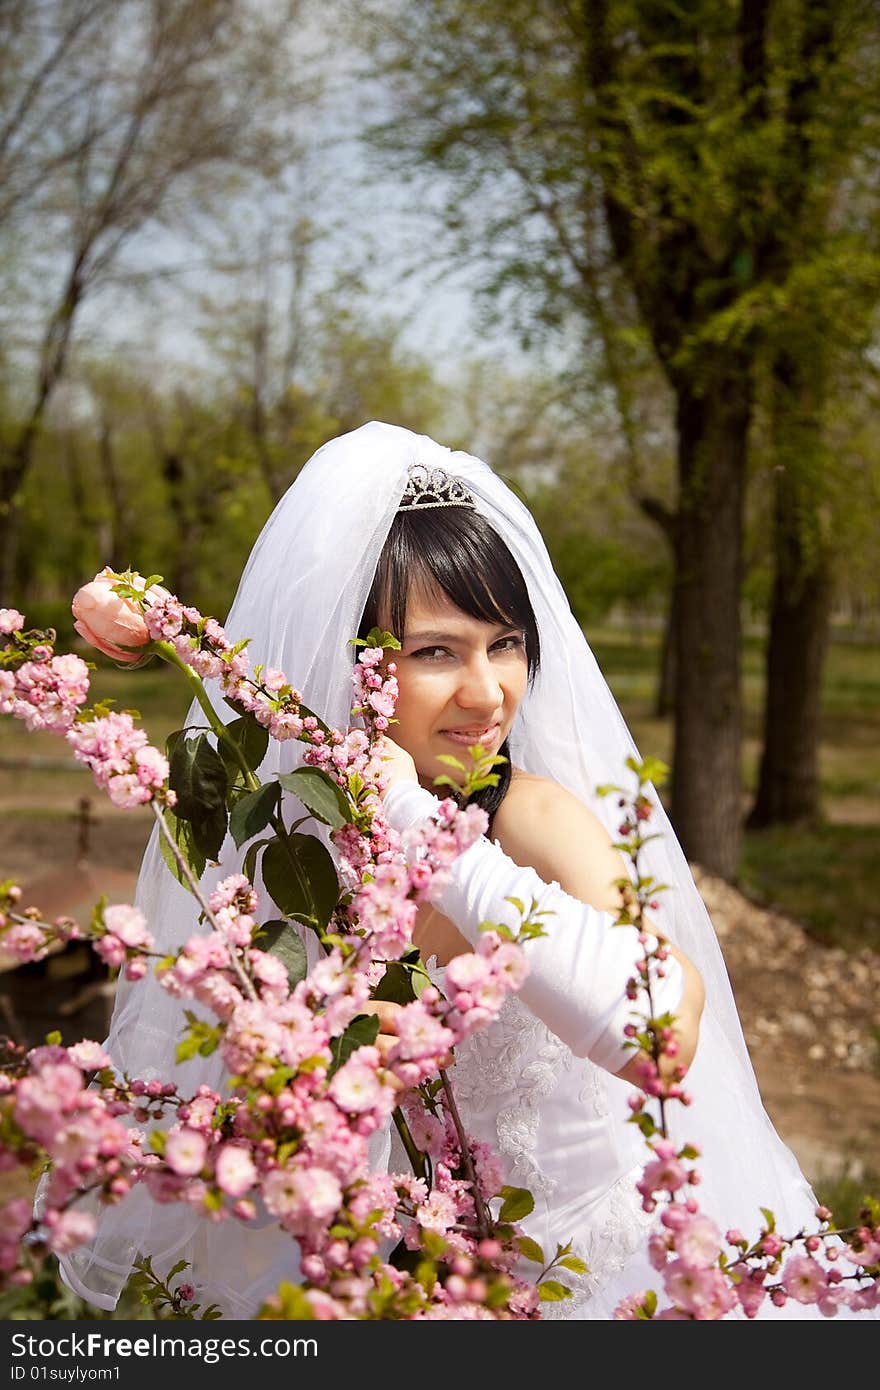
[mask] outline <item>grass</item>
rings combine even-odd
[[[844,1165],[839,1171],[822,1175],[812,1184],[819,1202],[833,1211],[835,1224],[840,1230],[861,1224],[860,1213],[871,1193],[880,1192],[880,1169],[853,1169]]]
[[[821,942],[854,950],[866,946],[880,951],[880,642],[832,641],[825,668],[819,765],[824,822],[813,830],[787,826],[745,833],[738,877],[739,889],[764,905],[773,906],[796,918]],[[643,754],[652,754],[671,761],[672,725],[653,716],[653,705],[659,650],[657,634],[642,631],[635,636],[621,628],[588,633],[594,651]],[[743,776],[747,793],[754,793],[759,768],[763,687],[763,646],[759,638],[747,637],[743,652],[744,729]]]
[[[854,949],[864,945],[880,948],[880,642],[832,641],[824,679],[820,779],[826,822],[813,830],[783,827],[745,834],[738,886],[762,903],[775,906],[797,918],[822,941]],[[26,735],[14,720],[0,720],[0,805],[20,818],[67,815],[76,798],[92,792],[90,777],[74,765],[61,741],[50,735]],[[652,709],[660,642],[656,632],[616,627],[589,631],[592,647],[642,752],[671,760],[672,721],[656,719]],[[158,662],[132,673],[101,662],[92,674],[95,698],[114,699],[116,709],[138,708],[152,740],[160,745],[169,732],[183,723],[189,697],[180,676]],[[762,642],[749,636],[742,651],[745,722],[743,773],[746,789],[753,792],[758,769],[763,688]]]

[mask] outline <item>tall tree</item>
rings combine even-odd
[[[822,678],[834,589],[834,529],[830,524],[836,468],[827,440],[827,419],[833,400],[835,371],[865,372],[856,354],[870,342],[880,285],[880,247],[876,227],[878,81],[870,31],[861,28],[863,48],[853,47],[853,23],[859,12],[834,0],[813,0],[801,10],[799,27],[786,38],[793,72],[776,116],[784,131],[776,167],[767,170],[767,193],[776,215],[765,221],[756,248],[759,277],[775,287],[776,315],[766,334],[771,450],[774,479],[774,578],[767,649],[763,747],[757,792],[749,817],[750,826],[815,821],[820,815],[818,760]],[[766,115],[773,99],[772,30],[767,20],[753,60],[762,82],[761,103]]]
[[[49,402],[66,369],[76,322],[86,300],[116,272],[128,244],[146,228],[195,228],[199,215],[226,202],[245,172],[265,168],[289,133],[282,117],[293,102],[288,39],[295,14],[293,5],[267,7],[254,0],[26,0],[2,7],[3,58],[0,74],[8,115],[0,130],[0,166],[7,190],[0,199],[0,230],[9,246],[27,237],[31,278],[29,317],[35,320],[35,347],[24,355],[33,368],[29,386],[19,391],[17,418],[0,441],[0,584],[8,580],[14,553],[15,515]]]
[[[674,538],[676,639],[673,818],[688,855],[729,876],[738,863],[741,817],[740,605],[743,517],[756,367],[780,288],[801,260],[797,235],[769,236],[778,212],[778,178],[789,164],[789,132],[782,114],[794,99],[807,46],[797,44],[813,0],[745,0],[723,7],[712,0],[503,0],[444,0],[406,11],[385,1],[374,11],[372,37],[380,75],[394,77],[385,99],[392,109],[373,139],[412,173],[440,170],[447,178],[444,212],[449,255],[483,262],[485,289],[535,322],[563,326],[576,314],[608,343],[628,341],[606,327],[609,315],[626,305],[625,331],[640,324],[671,390],[677,439],[677,503],[668,528]],[[839,0],[842,71],[877,28],[876,18],[860,0]],[[834,110],[836,133],[850,152],[857,145],[865,110]],[[772,263],[759,252],[772,239]],[[625,379],[619,354],[612,375]]]

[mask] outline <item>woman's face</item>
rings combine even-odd
[[[508,735],[529,680],[523,631],[515,626],[489,623],[472,617],[457,608],[440,589],[424,591],[414,588],[408,597],[406,623],[401,652],[394,654],[400,693],[396,711],[397,722],[389,730],[390,737],[412,755],[422,785],[430,788],[435,778],[445,773],[460,781],[459,773],[439,760],[440,755],[458,756],[469,768],[468,746],[479,742],[487,752],[496,753]]]

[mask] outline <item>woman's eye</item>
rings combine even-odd
[[[415,657],[424,660],[438,660],[448,655],[447,649],[440,647],[427,647],[416,651],[411,654]]]
[[[524,644],[523,638],[521,634],[511,634],[495,644],[495,648],[503,651],[512,652],[521,648]]]

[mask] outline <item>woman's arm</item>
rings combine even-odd
[[[557,882],[566,893],[597,909],[617,915],[621,905],[621,893],[614,883],[627,874],[626,862],[597,816],[569,791],[546,779],[524,775],[516,777],[494,820],[494,831],[506,853],[519,865],[531,865],[545,882]],[[705,995],[702,979],[693,963],[646,918],[646,927],[668,945],[671,956],[681,965],[685,987],[676,1010],[675,1040],[678,1050],[674,1057],[663,1056],[660,1074],[671,1080],[674,1066],[689,1067],[695,1055]],[[626,1080],[639,1085],[635,1054],[617,1074]]]
[[[538,778],[522,778],[533,786],[509,792],[505,835],[508,848],[516,848],[528,862],[521,866],[485,838],[457,860],[438,905],[472,945],[479,940],[481,921],[506,920],[513,927],[517,918],[507,898],[536,899],[549,914],[547,935],[527,945],[530,974],[521,991],[522,1001],[577,1053],[638,1085],[634,1056],[624,1049],[623,1026],[630,1021],[631,1006],[623,992],[641,953],[633,927],[615,927],[607,909],[616,909],[612,880],[624,874],[623,862],[595,817],[574,798]],[[688,960],[672,958],[666,978],[655,989],[655,1005],[680,1015],[681,1054],[671,1065],[687,1065],[695,1048],[701,992],[698,976]],[[386,797],[389,819],[400,831],[415,825],[437,807],[437,800],[406,776],[410,757],[394,746],[392,756],[392,780],[399,784]],[[606,903],[599,909],[558,885],[563,876],[571,887]],[[526,809],[545,817],[538,825]],[[542,874],[531,864],[537,858]],[[555,832],[562,834],[562,849]]]

